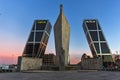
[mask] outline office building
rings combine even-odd
[[[98,20],[92,19],[88,20],[84,20],[83,23],[83,27],[87,40],[93,56],[94,58],[97,57],[101,57],[102,58],[103,66],[106,67],[110,66],[114,61],[112,57],[112,55],[109,47],[104,35],[99,23]]]
[[[21,56],[26,57],[31,57],[42,58],[45,52],[46,47],[47,45],[51,30],[51,25],[49,21],[50,20],[35,20],[33,24],[32,29],[31,31],[25,47],[23,53],[23,55]]]

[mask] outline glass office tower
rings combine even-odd
[[[52,28],[50,23],[49,20],[35,20],[31,31],[28,39],[26,45],[24,49],[23,54],[22,56],[29,57],[38,57],[42,58],[45,52],[45,51],[49,37],[50,36],[51,28]]]
[[[93,57],[101,57],[102,59],[103,65],[104,67],[108,67],[112,63],[114,62],[112,56],[111,52],[106,40],[102,30],[99,24],[98,20],[93,19],[91,20],[84,20],[83,23],[83,27],[87,40],[92,53]]]

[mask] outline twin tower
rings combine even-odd
[[[47,20],[35,20],[30,34],[28,40],[24,49],[23,55],[21,56],[28,57],[32,57],[43,58],[49,37],[51,30],[51,25],[49,21]],[[55,45],[56,51],[57,67],[58,65],[60,70],[64,70],[66,66],[70,63],[69,56],[69,49],[70,31],[70,27],[66,18],[63,12],[62,5],[60,5],[60,13],[54,26],[54,31]],[[102,56],[103,61],[106,62],[113,62],[111,53],[103,34],[99,24],[97,20],[86,20],[83,22],[83,26],[85,33],[86,36],[92,53],[94,57]]]

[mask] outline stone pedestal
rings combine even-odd
[[[42,65],[42,59],[41,58],[37,58],[25,57],[20,57],[22,56],[18,57],[18,70],[20,71],[33,70],[40,69]]]

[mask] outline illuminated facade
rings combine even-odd
[[[87,40],[92,53],[93,57],[101,57],[102,58],[103,66],[107,67],[109,65],[114,62],[113,61],[113,60],[111,52],[106,40],[103,33],[101,28],[98,22],[99,21],[92,19],[94,20],[84,20],[83,25],[83,27]]]
[[[30,34],[28,40],[24,49],[24,51],[22,56],[27,57],[35,57],[40,58],[38,57],[42,58],[44,54],[47,44],[50,34],[51,30],[51,25],[49,21],[47,20],[35,20]]]
[[[55,45],[56,51],[57,65],[58,65],[60,70],[63,70],[65,66],[68,66],[69,62],[69,46],[70,32],[70,27],[66,18],[62,10],[62,5],[60,5],[60,13],[54,26],[54,31]]]

